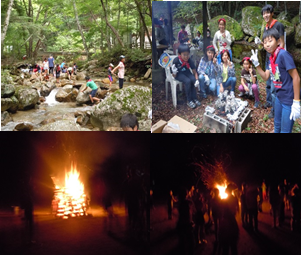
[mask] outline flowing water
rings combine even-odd
[[[12,116],[14,122],[10,122],[6,125],[1,127],[1,131],[12,131],[17,124],[22,123],[31,123],[35,128],[38,127],[41,122],[46,121],[52,119],[56,120],[59,119],[74,119],[74,122],[76,122],[76,118],[74,117],[74,113],[79,111],[84,112],[88,111],[92,111],[95,106],[91,105],[81,106],[77,106],[75,102],[68,102],[60,103],[55,100],[55,96],[59,88],[54,88],[49,95],[50,96],[45,97],[46,101],[40,104],[38,109],[32,109],[25,111],[18,111],[14,114]],[[132,83],[124,82],[124,87],[132,85],[144,86],[148,86],[149,82],[141,84]],[[37,92],[40,94],[40,91]]]

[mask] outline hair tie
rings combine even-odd
[[[206,49],[210,48],[214,48],[213,45],[210,45],[206,47]]]
[[[224,21],[225,25],[226,24],[226,20],[223,18],[222,18],[218,20],[218,24],[221,22],[219,21]]]

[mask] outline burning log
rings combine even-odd
[[[65,186],[61,187],[56,184],[54,194],[54,198],[52,202],[52,209],[56,216],[57,217],[61,217],[64,219],[68,219],[69,217],[73,217],[86,216],[89,203],[89,200],[84,192],[84,185],[79,179],[79,173],[76,169],[76,166],[71,165],[71,171],[65,174]],[[54,182],[56,182],[55,178],[52,178]]]

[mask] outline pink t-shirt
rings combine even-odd
[[[122,79],[124,78],[125,68],[125,67],[124,63],[120,61],[120,63],[118,65],[119,69],[118,73],[118,77]]]

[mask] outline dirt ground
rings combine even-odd
[[[265,255],[269,254],[276,255],[301,255],[301,233],[292,232],[290,229],[289,220],[289,211],[286,211],[286,217],[285,222],[281,227],[275,228],[272,227],[272,217],[269,212],[269,202],[263,202],[263,212],[258,214],[258,232],[248,231],[242,227],[241,220],[239,216],[236,217],[239,227],[240,235],[238,245],[238,255]],[[167,205],[158,204],[151,212],[151,225],[152,229],[151,234],[151,255],[178,255],[178,242],[177,233],[175,229],[178,216],[177,209],[174,208],[172,221],[167,219]],[[213,225],[206,235],[207,244],[198,245],[195,250],[195,255],[211,255],[218,254],[214,248],[214,240]]]
[[[214,103],[217,98],[209,94],[207,99],[202,99],[198,97],[202,104],[201,106],[191,110],[187,105],[185,91],[184,87],[182,93],[177,86],[177,108],[175,109],[172,103],[171,90],[169,84],[169,92],[168,99],[166,101],[165,84],[153,84],[153,90],[152,105],[153,113],[152,123],[153,125],[160,120],[169,121],[175,114],[182,118],[197,126],[196,133],[216,133],[216,131],[203,126],[203,117],[206,106],[214,107]],[[246,129],[243,130],[242,133],[274,133],[274,119],[268,119],[268,115],[270,112],[270,108],[266,109],[261,107],[257,108],[254,108],[255,99],[242,98],[243,100],[247,100],[249,104],[249,108],[252,110],[251,119]],[[259,80],[260,105],[264,105],[266,101],[266,86],[264,82]],[[301,133],[301,119],[299,118],[295,123],[293,129],[293,133]],[[237,81],[235,93],[237,98],[240,92],[238,90],[239,82]],[[240,70],[239,64],[237,65],[235,70]],[[240,76],[237,72],[236,77]]]
[[[146,254],[147,247],[145,237],[146,236],[134,234],[128,231],[127,224],[128,220],[124,207],[114,207],[115,217],[110,221],[102,208],[96,208],[90,211],[91,215],[87,217],[66,219],[57,219],[49,213],[51,209],[37,209],[34,213],[34,234],[33,238],[34,242],[31,242],[24,221],[20,217],[7,212],[0,211],[0,254],[4,255],[52,255],[56,254],[87,255],[101,254],[110,255],[116,254],[137,255]]]

